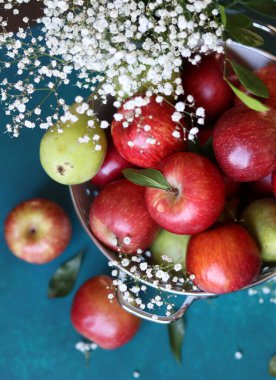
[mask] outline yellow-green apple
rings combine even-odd
[[[115,296],[111,301],[108,297],[113,297],[112,286],[112,280],[109,276],[101,275],[92,278],[84,283],[77,292],[74,298],[71,310],[71,320],[74,327],[81,335],[94,342],[102,348],[107,349],[115,349],[125,344],[135,335],[139,328],[140,324],[140,319],[125,311],[120,305]]]
[[[146,168],[152,168],[157,167],[161,159],[175,152],[183,151],[186,146],[184,126],[180,122],[176,122],[171,119],[176,109],[165,101],[161,103],[157,103],[157,97],[153,96],[149,98],[145,96],[135,96],[124,103],[114,116],[111,128],[111,131],[114,143],[119,153],[128,161],[135,165]]]
[[[168,231],[161,229],[150,248],[154,264],[162,265],[160,264],[167,264],[161,256],[166,256],[171,259],[173,264],[181,264],[184,271],[186,264],[186,254],[187,246],[191,235],[182,235],[174,234]]]
[[[275,87],[276,79],[276,65],[274,64],[255,70],[254,72],[258,78],[262,80],[262,81],[265,85],[268,91],[269,95],[270,96],[266,99],[262,98],[257,98],[263,103],[272,108],[276,109],[276,85]],[[253,95],[248,91],[241,85],[240,88],[242,91],[251,96]],[[245,106],[236,96],[235,100],[235,104],[237,105],[241,105]]]
[[[264,199],[260,199],[253,202],[245,209],[241,217],[242,225],[246,228],[256,241],[260,247],[262,260],[265,261],[276,261],[276,199],[265,198]]]
[[[213,163],[203,156],[189,152],[180,152],[172,155],[166,158],[160,163],[159,168],[171,186],[171,190],[164,190],[153,188],[146,188],[145,195],[146,204],[150,214],[157,224],[163,228],[173,233],[180,234],[194,234],[204,230],[214,223],[223,210],[225,198],[225,187],[223,177]]]
[[[62,208],[56,203],[46,199],[39,198],[35,198],[21,203],[12,210],[7,217],[5,223],[5,238],[11,252],[19,258],[30,263],[39,264],[44,264],[54,259],[62,253],[66,248],[71,238],[71,232],[72,230],[70,220]]]
[[[113,181],[118,179],[123,176],[122,171],[124,169],[133,167],[133,165],[124,159],[119,153],[113,143],[111,139],[108,143],[108,147],[105,159],[97,174],[93,177],[91,181],[95,186],[102,187]]]
[[[128,254],[134,254],[138,250],[143,250],[149,247],[154,239],[159,228],[150,216],[145,204],[144,197],[145,189],[130,182],[125,179],[121,179],[110,183],[103,189],[93,202],[90,209],[90,226],[93,233],[101,242],[113,250]]]
[[[187,250],[186,267],[188,272],[195,275],[194,283],[201,289],[207,292],[218,294],[226,293],[240,289],[253,281],[259,272],[261,264],[260,252],[256,243],[247,231],[239,225],[233,223],[229,223],[200,233],[191,237]]]
[[[183,71],[182,81],[185,94],[191,94],[194,98],[196,107],[204,107],[207,119],[216,119],[232,106],[234,99],[234,94],[224,79],[223,76],[224,56],[216,54],[211,54],[201,58],[202,59],[198,65],[194,65],[190,63],[184,64]]]
[[[226,112],[217,122],[213,134],[213,144],[215,155],[219,165],[226,175],[235,181],[244,182],[257,180],[271,173],[276,167],[276,110],[270,110],[264,113],[254,111],[248,108],[242,107],[235,107]]]
[[[74,104],[70,110],[71,118],[65,122],[60,121],[54,126],[47,130],[42,139],[40,145],[40,160],[43,168],[50,177],[61,184],[70,185],[79,184],[90,180],[99,170],[104,160],[107,146],[105,133],[95,115],[89,116],[84,111],[83,113],[81,104]]]

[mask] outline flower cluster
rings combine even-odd
[[[115,293],[118,289],[129,304],[135,304],[139,309],[157,313],[161,311],[167,316],[171,315],[175,305],[173,300],[176,296],[167,292],[175,289],[181,292],[190,291],[196,292],[198,289],[192,282],[195,278],[194,274],[188,275],[180,263],[173,263],[171,258],[166,255],[162,256],[162,265],[150,264],[151,251],[146,251],[142,253],[140,249],[137,255],[129,256],[119,254],[118,261],[109,262],[109,266],[114,268],[111,273],[114,278],[113,285],[108,297],[111,302],[115,297]],[[149,296],[147,282],[157,290],[153,296]],[[122,275],[116,267],[119,262],[124,269],[129,275]],[[158,318],[157,314],[153,314],[153,318]]]
[[[203,53],[210,52],[223,52],[223,47],[221,43],[223,28],[221,24],[216,2],[211,0],[190,0],[186,2],[178,0],[100,0],[96,2],[91,0],[43,0],[44,15],[38,22],[38,26],[33,32],[29,27],[14,34],[5,32],[6,22],[1,20],[0,48],[1,58],[0,64],[1,76],[0,81],[2,108],[10,121],[6,126],[7,131],[17,136],[21,127],[33,128],[37,125],[46,130],[59,119],[61,114],[66,114],[69,108],[67,104],[73,101],[63,98],[62,94],[78,91],[77,95],[90,99],[99,97],[104,103],[110,95],[117,99],[116,106],[120,105],[122,100],[138,92],[146,92],[148,97],[155,94],[173,99],[184,94],[180,74],[183,58],[195,64],[199,62]],[[17,14],[17,6],[29,0],[2,1],[4,9],[12,9]],[[176,111],[176,118],[184,109],[186,102],[179,102]],[[194,115],[203,123],[204,113],[200,108]],[[7,71],[14,74],[14,83],[8,81]],[[195,103],[191,95],[185,93],[188,104]],[[48,115],[43,117],[43,105],[48,107]],[[65,86],[70,86],[71,91],[65,90]],[[28,25],[28,18],[24,18],[24,22]],[[52,111],[49,115],[49,105]]]

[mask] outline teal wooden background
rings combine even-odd
[[[183,363],[180,367],[172,357],[169,347],[166,327],[144,322],[137,336],[125,346],[115,351],[106,351],[99,349],[93,352],[90,365],[86,367],[83,355],[74,348],[75,344],[80,338],[71,325],[69,315],[73,295],[77,288],[87,279],[94,275],[109,272],[107,261],[90,241],[81,227],[74,213],[67,188],[55,183],[48,178],[40,166],[38,152],[40,139],[43,133],[39,130],[24,131],[18,139],[10,139],[1,128],[0,141],[0,248],[0,327],[0,380],[125,380],[132,379],[134,370],[140,371],[140,378],[147,380],[234,380],[271,380],[267,370],[269,358],[276,353],[276,305],[269,301],[269,295],[264,295],[264,303],[260,305],[258,296],[249,297],[245,291],[219,297],[210,301],[195,302],[186,316],[186,333],[183,348]],[[38,196],[43,196],[58,202],[66,209],[72,220],[74,232],[71,244],[61,257],[44,266],[33,266],[17,259],[8,251],[3,234],[3,223],[8,212],[21,201]],[[83,248],[87,249],[86,258],[73,293],[64,299],[51,300],[47,299],[47,285],[50,277],[59,264]],[[236,351],[243,351],[242,360],[237,360],[233,357]]]

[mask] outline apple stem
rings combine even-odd
[[[170,192],[176,196],[180,195],[179,194],[179,190],[175,188],[169,188],[165,191]]]

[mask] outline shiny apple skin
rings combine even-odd
[[[276,79],[276,65],[274,64],[275,65],[270,65],[259,69],[254,71],[255,75],[260,78],[266,86],[269,93],[269,97],[267,99],[259,97],[254,97],[258,99],[263,103],[272,108],[276,109],[276,85],[275,87]],[[242,85],[240,85],[240,89],[247,94],[251,96],[254,96],[248,92]],[[235,98],[235,104],[238,105],[242,105],[246,107],[238,98]]]
[[[5,223],[5,236],[7,244],[12,253],[19,258],[30,263],[37,264],[44,264],[54,259],[62,253],[66,248],[71,238],[72,230],[71,223],[64,211],[58,204],[49,200],[40,198],[35,198],[21,203],[12,210],[7,217]]]
[[[71,321],[75,329],[86,338],[94,342],[102,348],[107,349],[115,349],[125,344],[135,335],[139,328],[140,324],[140,319],[125,311],[120,305],[115,296],[112,302],[108,299],[108,294],[112,293],[112,289],[106,288],[112,286],[112,280],[109,276],[101,275],[92,278],[84,283],[77,292],[74,298],[71,310]]]
[[[161,160],[172,153],[185,150],[186,144],[183,128],[180,124],[172,121],[172,115],[175,111],[174,107],[164,101],[161,103],[156,103],[156,97],[152,96],[149,100],[149,104],[141,107],[141,115],[134,118],[127,128],[122,127],[125,119],[134,115],[134,110],[128,110],[124,109],[124,104],[116,113],[123,115],[124,119],[120,121],[113,120],[111,130],[114,143],[119,153],[128,161],[137,166],[147,168],[156,168]],[[179,137],[174,137],[172,134],[176,129],[179,133]],[[155,144],[149,143],[149,139],[155,139]],[[143,129],[147,126],[151,127],[149,131]],[[129,142],[133,142],[134,146],[129,146]],[[183,119],[181,122],[185,127]]]
[[[203,56],[201,61],[197,66],[187,63],[183,68],[182,82],[185,93],[193,95],[196,107],[203,107],[205,110],[207,120],[212,120],[216,119],[232,106],[234,102],[234,94],[223,78],[223,56],[218,54],[212,54],[204,57]]]
[[[163,190],[151,188],[146,189],[145,194],[146,204],[150,214],[157,224],[172,233],[189,235],[203,231],[216,221],[223,210],[225,199],[225,186],[223,178],[219,171],[210,160],[200,155],[189,152],[182,152],[171,155],[161,162],[159,169],[167,179],[172,188],[177,189],[177,194]]]
[[[256,277],[260,271],[261,261],[259,248],[253,239],[245,229],[237,224],[229,223],[214,229],[208,230],[192,237],[188,246],[186,264],[188,272],[195,275],[194,283],[201,289],[207,292],[218,294],[226,293],[238,290],[245,286],[250,284]]]
[[[258,180],[272,172],[276,167],[276,111],[272,110],[262,113],[258,112],[242,107],[235,107],[225,113],[216,123],[213,135],[213,146],[216,158],[219,165],[226,175],[234,181],[243,182]]]
[[[144,198],[145,188],[134,184],[125,179],[121,179],[111,183],[104,188],[92,203],[89,216],[90,220],[90,226],[93,233],[102,243],[113,250],[128,254],[135,254],[138,249],[144,250],[150,246],[154,239],[159,228],[152,219],[146,207]],[[124,243],[126,237],[130,238],[129,244]]]
[[[95,186],[102,187],[113,181],[123,177],[122,170],[133,167],[133,165],[127,161],[121,156],[112,142],[110,140],[109,145],[105,159],[100,169],[97,174],[93,177],[91,181]]]

